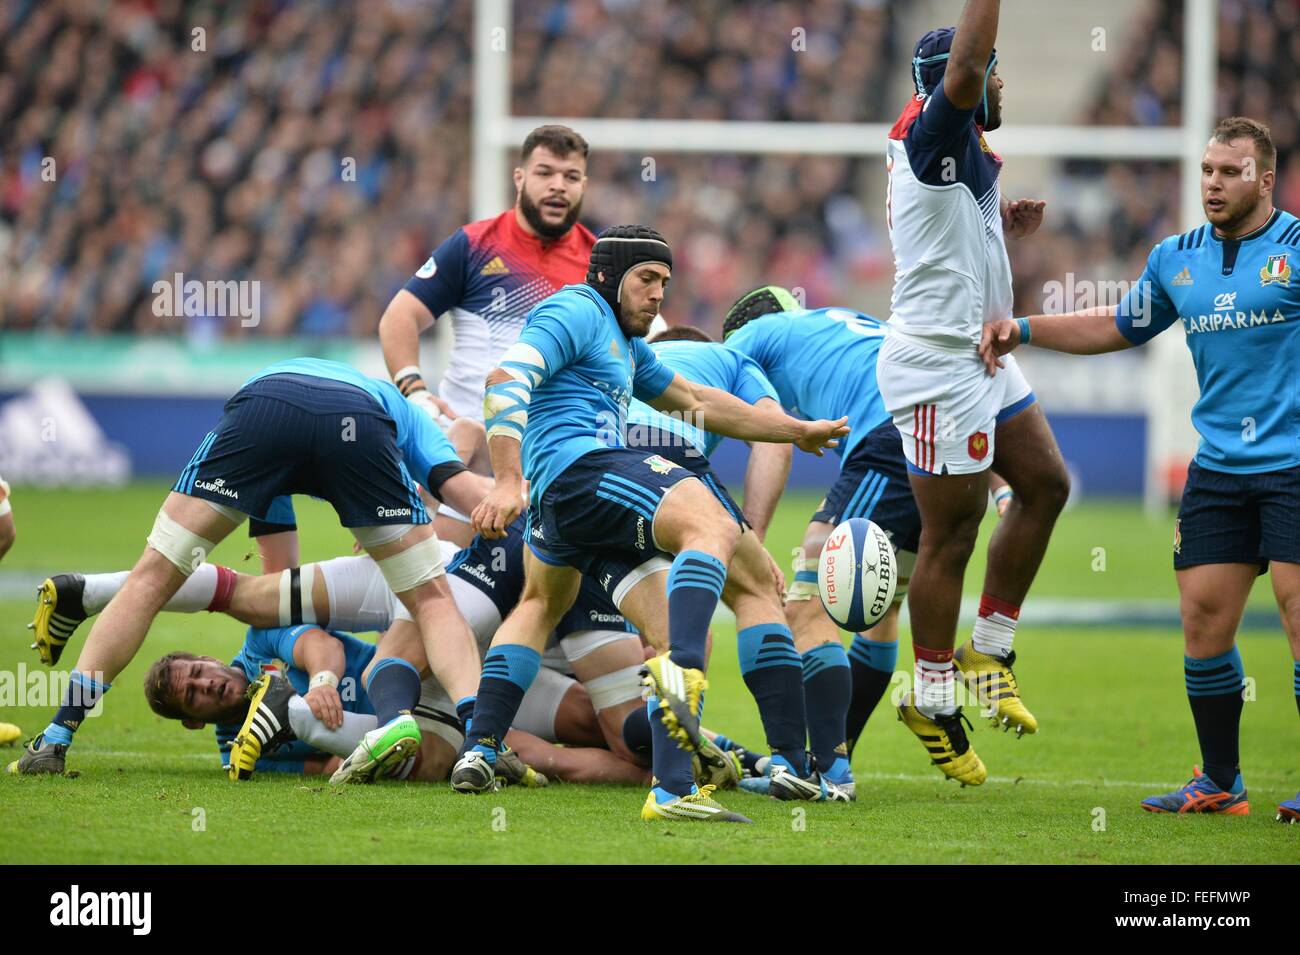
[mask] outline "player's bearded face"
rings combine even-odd
[[[242,671],[209,657],[203,657],[196,660],[175,661],[171,668],[171,694],[176,707],[185,713],[188,720],[201,723],[220,722],[234,722],[243,719],[247,708],[243,698],[249,682]]]
[[[658,263],[646,263],[629,270],[624,278],[619,299],[621,313],[619,323],[624,334],[629,337],[645,337],[655,317],[659,312],[670,277],[668,267]]]
[[[1253,216],[1265,193],[1264,186],[1272,181],[1272,172],[1257,168],[1254,144],[1249,141],[1234,140],[1228,144],[1212,142],[1208,145],[1201,164],[1201,186],[1203,207],[1208,220],[1216,229],[1229,234]]]
[[[515,171],[518,208],[530,228],[544,239],[558,239],[570,230],[580,215],[586,182],[585,160],[578,152],[566,157],[559,157],[543,147],[537,147],[530,156],[525,166]]]

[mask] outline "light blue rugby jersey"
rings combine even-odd
[[[1116,325],[1121,334],[1135,344],[1143,344],[1176,322],[1181,322],[1200,386],[1200,396],[1190,413],[1200,439],[1196,462],[1209,469],[1233,473],[1255,473],[1282,470],[1300,465],[1300,302],[1300,218],[1279,210],[1258,230],[1238,240],[1221,240],[1208,223],[1183,235],[1168,236],[1153,248],[1142,276],[1117,309]]]
[[[642,338],[626,338],[609,306],[595,290],[585,285],[568,285],[536,306],[529,313],[519,341],[539,351],[545,367],[537,371],[543,380],[532,388],[527,425],[522,442],[522,466],[533,500],[539,500],[553,480],[581,456],[599,449],[625,446],[623,426],[631,397],[647,400],[660,396],[672,381],[674,371],[662,364]]]
[[[886,325],[873,317],[849,309],[827,308],[767,314],[751,321],[726,338],[725,344],[754,360],[776,389],[780,402],[789,414],[810,420],[836,420],[847,415],[850,432],[835,450],[845,457],[875,428],[893,419],[884,406],[876,380],[877,357],[886,335]]]
[[[311,675],[294,664],[293,652],[297,641],[305,632],[320,628],[311,623],[287,627],[265,628],[248,628],[244,643],[231,665],[243,671],[250,682],[260,677],[263,666],[278,661],[284,664],[283,675],[300,695],[307,695]],[[342,631],[327,631],[342,643],[345,657],[345,668],[338,687],[343,711],[373,715],[374,711],[362,682],[362,674],[376,652],[376,646]],[[258,770],[302,773],[307,756],[320,755],[320,751],[301,741],[296,740],[258,759]],[[229,756],[231,745],[240,728],[238,724],[216,724],[215,731],[223,768],[229,768]]]
[[[650,346],[663,364],[685,379],[728,392],[752,405],[765,396],[780,401],[775,389],[754,361],[738,351],[716,343],[683,340],[657,343]],[[636,445],[640,437],[648,435],[671,441],[675,437],[693,446],[703,457],[709,457],[723,440],[723,436],[702,429],[683,417],[662,414],[641,401],[635,400],[630,403],[628,414],[628,443]]]

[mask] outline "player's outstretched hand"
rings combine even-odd
[[[524,499],[517,484],[497,483],[474,509],[471,515],[473,529],[487,539],[499,539],[505,536],[506,528],[521,512]]]
[[[1002,216],[1004,235],[1014,238],[1023,238],[1033,234],[1042,224],[1046,202],[1041,200],[1023,199],[1009,202],[1003,209]]]
[[[343,724],[343,713],[340,696],[336,688],[326,684],[321,684],[309,690],[304,699],[315,717],[330,730],[337,730]]]
[[[1004,319],[985,324],[982,329],[978,353],[990,376],[996,375],[997,368],[1005,367],[999,356],[1011,353],[1020,343],[1020,331],[1018,322],[1013,319]]]
[[[836,421],[820,420],[806,422],[804,434],[795,444],[802,450],[822,457],[824,449],[837,447],[838,439],[847,435],[851,429],[847,426],[848,417],[842,417]]]

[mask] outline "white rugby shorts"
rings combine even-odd
[[[993,462],[996,425],[1034,403],[1033,391],[1012,354],[1003,357],[1004,366],[990,377],[973,346],[968,354],[931,348],[895,333],[881,346],[876,374],[883,401],[902,437],[904,451],[910,471],[929,474],[970,474],[988,469]]]

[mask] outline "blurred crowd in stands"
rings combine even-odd
[[[287,0],[0,0],[0,321],[6,329],[184,334],[204,338],[256,335],[371,336],[390,297],[441,240],[469,218],[472,0],[371,0],[365,3],[294,3]],[[512,110],[516,115],[891,123],[900,107],[889,95],[912,47],[885,0],[779,2],[694,0],[534,0],[514,3]],[[593,153],[583,221],[595,230],[626,220],[653,223],[678,247],[670,316],[717,331],[722,311],[739,292],[766,281],[802,287],[809,305],[852,304],[855,288],[890,281],[892,261],[871,159],[792,157],[774,141],[771,156]],[[1012,243],[1019,308],[1038,308],[1044,283],[1069,271],[1086,277],[1135,278],[1153,241],[1177,228],[1177,169],[1170,163],[1071,163],[1055,173],[1069,196],[1034,242]],[[1279,150],[1280,206],[1300,210],[1300,152],[1295,148],[1300,107],[1300,25],[1294,0],[1222,0],[1218,113],[1253,112],[1272,123]],[[1153,0],[1080,122],[1166,126],[1180,122],[1182,0]],[[189,280],[259,280],[262,318],[256,329],[223,319],[156,316],[153,286],[178,274]]]

